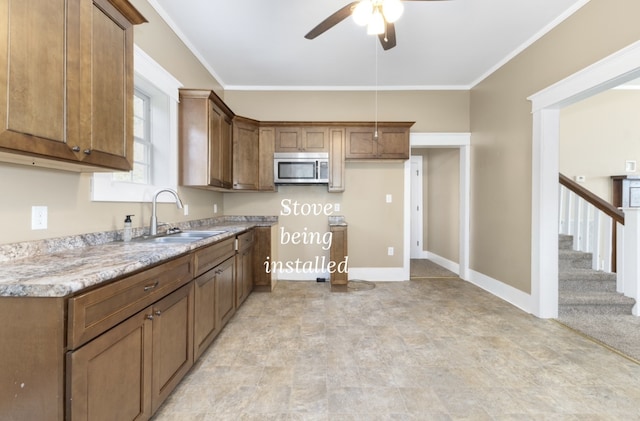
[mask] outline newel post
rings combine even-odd
[[[640,208],[623,208],[625,216],[623,262],[623,291],[624,295],[635,299],[636,303],[632,310],[633,315],[640,316],[640,311],[638,302],[640,301]]]

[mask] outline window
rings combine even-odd
[[[129,182],[144,184],[153,184],[151,176],[153,146],[150,134],[150,98],[139,89],[135,89],[133,105],[133,119],[134,143],[133,170],[129,172],[112,173],[113,181]]]
[[[155,192],[161,188],[170,187],[175,189],[177,185],[177,128],[178,90],[182,85],[145,53],[136,46],[134,50],[134,158],[133,170],[129,172],[105,173],[94,173],[92,180],[92,201],[137,202],[150,202]],[[169,197],[159,196],[159,201],[171,201]]]

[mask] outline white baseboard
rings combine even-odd
[[[396,281],[409,281],[410,277],[409,270],[402,267],[386,267],[384,268],[349,268],[349,280],[354,280],[377,281],[381,282]]]
[[[437,264],[458,275],[459,275],[460,271],[459,264],[438,255],[429,251],[425,252],[426,257],[425,258],[430,260]]]
[[[362,280],[379,282],[398,281],[409,281],[409,272],[401,267],[385,267],[383,268],[349,268],[349,280]],[[278,272],[278,281],[316,281],[316,278],[323,277],[329,282],[330,273],[306,273],[292,271],[294,272]]]
[[[470,282],[479,287],[528,313],[532,313],[532,296],[526,293],[497,280],[475,271],[469,269],[470,277],[469,282]]]

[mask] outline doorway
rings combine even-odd
[[[640,77],[640,40],[623,49],[527,98],[532,102],[533,124],[532,191],[532,207],[531,312],[540,318],[556,318],[558,314],[558,187],[559,117],[561,108],[634,79]]]
[[[405,267],[410,268],[410,258],[429,258],[439,265],[456,274],[462,279],[468,280],[469,270],[468,266],[469,252],[469,211],[470,191],[469,187],[470,159],[469,155],[470,133],[411,133],[411,149],[434,148],[453,148],[458,149],[459,157],[458,222],[458,239],[457,262],[445,259],[441,259],[424,251],[424,238],[422,238],[423,227],[421,222],[423,219],[424,201],[429,199],[423,197],[419,199],[413,195],[422,196],[422,186],[417,187],[412,184],[414,174],[410,173],[420,165],[413,163],[418,159],[412,158],[405,166],[405,191],[407,195],[405,199],[405,220],[412,222],[406,225],[405,236]],[[417,218],[421,223],[414,222]],[[414,242],[419,241],[419,246]]]

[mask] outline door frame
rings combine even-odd
[[[531,313],[542,318],[556,318],[558,314],[558,214],[559,133],[560,112],[562,108],[624,83],[640,77],[640,40],[626,47],[548,87],[528,97],[532,104],[533,123],[532,146],[532,215],[531,238]]]
[[[457,268],[446,268],[457,273],[462,280],[469,280],[469,275],[470,211],[470,133],[410,133],[410,148],[459,148],[459,154],[459,258]],[[411,178],[411,163],[408,159],[405,163],[405,215],[404,256],[405,260],[404,265],[407,271],[410,264],[410,248],[411,234],[410,230],[411,206],[411,188],[410,184]]]

